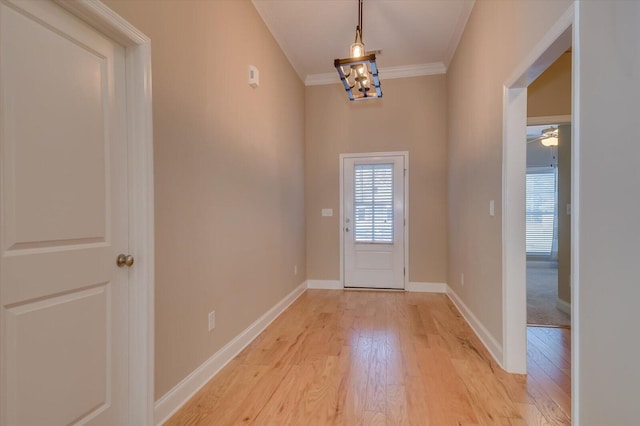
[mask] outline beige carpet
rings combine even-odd
[[[542,325],[569,326],[571,324],[569,315],[556,308],[557,296],[557,268],[545,262],[527,262],[527,321],[529,324]]]

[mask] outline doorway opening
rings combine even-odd
[[[564,13],[525,57],[504,85],[503,136],[503,260],[503,367],[509,372],[527,374],[527,333],[535,329],[527,329],[526,290],[526,273],[527,257],[524,248],[526,244],[526,219],[523,213],[526,208],[526,124],[546,124],[527,122],[527,112],[528,87],[563,54],[569,50],[573,51],[571,77],[571,103],[574,107],[571,118],[574,128],[579,128],[579,110],[575,109],[580,95],[575,91],[579,84],[580,74],[574,59],[579,53],[578,23],[575,18],[580,3],[572,3]],[[578,257],[577,249],[579,213],[577,197],[579,193],[579,172],[576,167],[579,154],[579,135],[574,131],[571,140],[571,199],[574,207],[570,212],[571,246],[570,265],[572,271],[577,271]],[[565,392],[571,394],[571,403],[567,410],[574,420],[579,407],[579,399],[576,373],[579,360],[577,339],[579,323],[578,311],[573,303],[571,310],[574,331],[570,337],[562,336],[565,342],[572,341],[565,349],[575,348],[570,355],[566,353],[564,359],[571,365],[563,365],[565,371],[572,371]],[[578,299],[579,277],[575,272],[570,281],[572,297]],[[544,330],[567,330],[548,328]],[[532,371],[537,366],[531,365]]]
[[[559,117],[544,124],[527,126],[526,201],[526,238],[525,242],[526,258],[527,315],[528,326],[570,327],[570,209],[571,132],[570,115],[566,118]],[[570,61],[567,71],[569,79],[565,93],[570,107]]]
[[[504,88],[503,203],[503,364],[507,371],[518,373],[527,373],[526,305],[526,256],[524,248],[526,244],[526,219],[523,213],[526,208],[526,139],[528,87],[563,54],[572,48],[575,5],[571,5],[560,19],[556,22],[516,69]],[[572,69],[574,85],[576,80],[575,69]],[[578,116],[574,113],[572,120],[576,121]],[[577,211],[570,217],[575,220]],[[574,190],[577,180],[573,178]],[[576,237],[573,232],[572,241]],[[572,164],[573,174],[575,169]]]

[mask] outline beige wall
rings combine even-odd
[[[126,1],[106,0],[107,4],[152,39],[155,185],[156,206],[156,354],[155,397],[159,398],[292,290],[305,280],[305,242],[303,181],[304,123],[304,87],[249,1]],[[260,72],[260,87],[254,90],[246,84],[249,64],[257,66]],[[207,313],[216,309],[216,330],[207,332]],[[298,265],[298,276],[293,275],[294,265]]]
[[[579,75],[578,120],[574,126],[578,152],[573,152],[577,162],[579,177],[577,208],[579,237],[576,250],[579,265],[573,275],[578,280],[573,299],[579,314],[576,340],[580,359],[576,381],[580,398],[579,419],[574,422],[583,426],[614,425],[636,425],[640,416],[638,397],[640,342],[638,327],[640,323],[640,270],[640,185],[638,129],[638,106],[640,102],[640,40],[638,29],[640,18],[640,2],[633,1],[580,2],[579,13],[580,31],[576,71]]]
[[[572,52],[565,52],[528,87],[527,112],[527,117],[539,117],[571,115],[571,72]]]
[[[449,284],[498,343],[502,344],[502,203],[502,173],[503,85],[546,31],[570,5],[572,1],[526,1],[477,0],[447,75],[448,88],[449,176]],[[489,215],[489,200],[495,200],[496,210],[495,218]],[[460,278],[464,272],[464,287]]]
[[[340,209],[339,190],[339,154],[388,151],[409,151],[409,280],[420,282],[447,282],[446,193],[447,180],[446,167],[446,77],[441,75],[382,81],[384,97],[376,101],[349,102],[341,85],[314,86],[306,88],[306,132],[305,177],[307,239],[307,270],[309,279],[340,280],[339,213]],[[334,217],[321,217],[321,208],[333,208]]]

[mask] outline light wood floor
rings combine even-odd
[[[235,425],[240,424],[273,425],[521,425],[570,424],[570,340],[568,329],[529,328],[529,376],[507,374],[495,363],[447,297],[442,294],[308,290],[284,313],[169,420],[167,425]]]

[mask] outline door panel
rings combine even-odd
[[[110,326],[106,321],[110,286],[104,283],[98,287],[36,302],[21,304],[14,308],[7,309],[7,322],[6,327],[8,340],[13,342],[7,358],[8,368],[8,381],[15,392],[12,396],[15,410],[19,415],[17,424],[68,424],[83,414],[106,408],[108,389],[107,343]]]
[[[404,247],[404,226],[405,192],[404,183],[405,157],[401,155],[383,155],[374,157],[343,157],[343,219],[344,287],[353,287],[403,289],[405,256]]]
[[[5,91],[12,105],[6,111],[6,124],[9,136],[5,144],[8,155],[4,160],[12,166],[14,181],[6,189],[6,205],[13,210],[6,227],[15,230],[14,241],[6,241],[9,250],[17,246],[24,248],[35,242],[57,247],[59,241],[92,238],[104,242],[106,189],[105,180],[105,129],[108,95],[108,79],[107,59],[22,15],[8,10],[7,31],[21,43],[5,43],[6,81]],[[54,59],[56,66],[50,66]]]
[[[0,0],[0,215],[0,295],[1,381],[2,425],[32,425],[82,423],[111,425],[127,423],[128,379],[128,270],[116,267],[118,253],[128,253],[128,222],[127,145],[125,116],[124,49],[49,1],[24,1]]]

